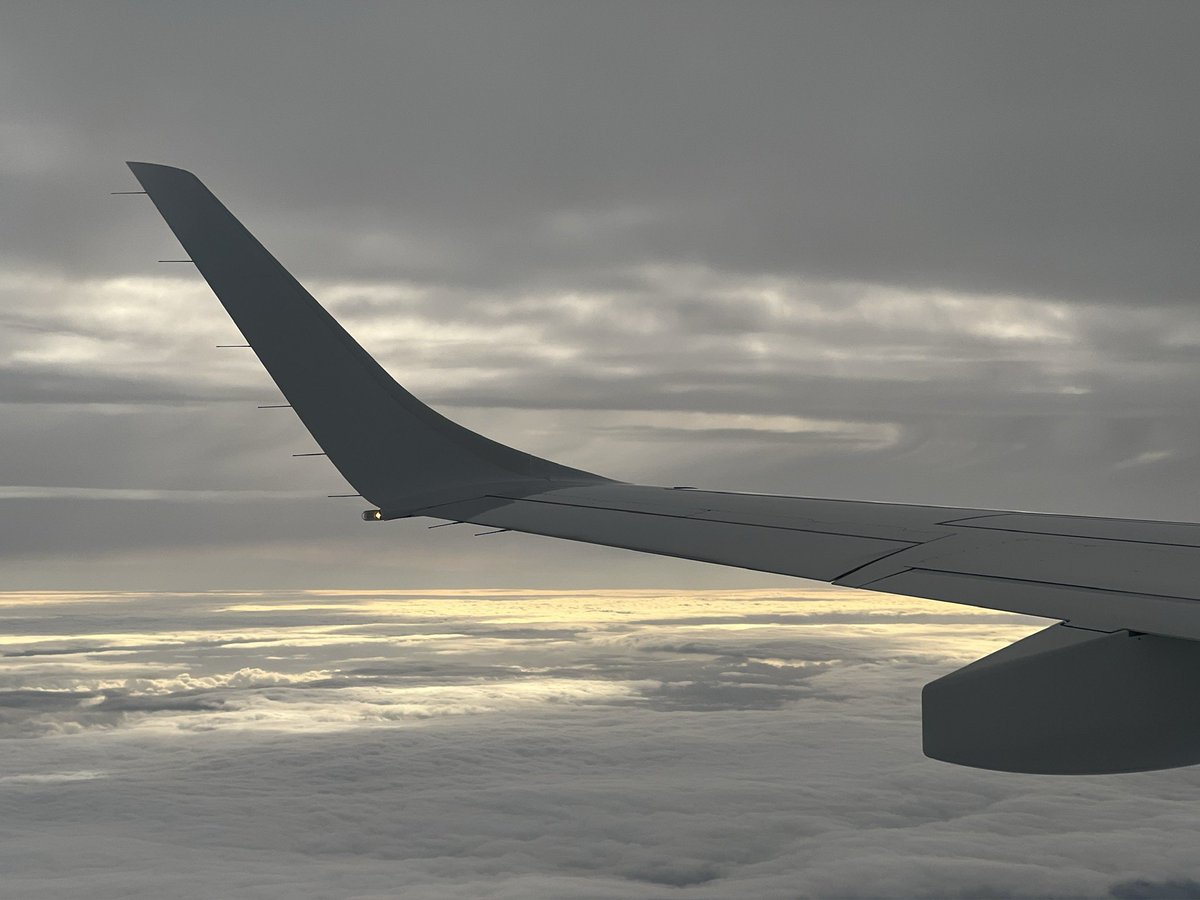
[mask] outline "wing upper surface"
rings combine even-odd
[[[949,601],[1063,620],[1075,626],[1102,631],[1128,630],[1200,640],[1199,527],[1191,524],[1055,516],[1016,512],[683,490],[616,483],[566,488],[520,497],[499,494],[421,509],[416,514],[813,579],[850,587]]]

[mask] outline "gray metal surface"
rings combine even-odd
[[[1104,774],[1176,767],[1200,762],[1200,717],[1195,715],[1194,687],[1200,683],[1200,655],[1191,641],[1120,632],[1103,634],[1055,625],[927,685],[922,692],[924,752],[934,758],[974,767],[1040,774]]]

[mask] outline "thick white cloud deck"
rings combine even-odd
[[[0,770],[0,897],[25,900],[238,897],[609,898],[720,900],[731,897],[1184,896],[1200,887],[1193,835],[1200,783],[1194,770],[1069,780],[974,771],[925,759],[916,750],[919,684],[1028,633],[1038,625],[1014,616],[852,591],[654,592],[315,592],[174,595],[0,595],[0,735],[5,750]]]

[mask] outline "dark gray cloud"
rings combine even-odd
[[[1120,900],[1153,900],[1153,898],[1175,898],[1175,900],[1183,900],[1200,897],[1200,882],[1190,879],[1155,881],[1147,879],[1137,879],[1112,885],[1111,896]]]
[[[929,4],[916,9],[869,3],[849,11],[825,4],[760,4],[752,11],[717,3],[619,4],[590,9],[543,3],[500,4],[362,6],[351,13],[283,4],[199,8],[178,4],[109,7],[63,16],[34,5],[16,7],[6,16],[5,69],[12,170],[56,182],[56,200],[5,245],[36,258],[46,252],[36,233],[66,219],[70,194],[112,165],[104,151],[163,156],[230,179],[224,186],[271,215],[291,219],[302,246],[320,234],[345,236],[322,252],[321,265],[395,270],[397,251],[440,279],[472,273],[485,284],[593,265],[682,258],[745,272],[783,271],[902,284],[1128,302],[1192,298],[1199,273],[1190,261],[1197,215],[1188,185],[1200,132],[1189,88],[1197,75],[1192,45],[1198,14],[1187,4],[1162,4],[1149,11],[1118,4]],[[81,226],[67,225],[85,259],[100,248]],[[300,188],[311,216],[298,225],[292,198]]]

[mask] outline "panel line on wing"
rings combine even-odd
[[[1200,547],[1200,538],[1194,543],[1121,537],[1091,533],[1082,534],[1063,531],[1039,530],[1013,527],[1009,528],[993,525],[983,525],[971,524],[969,520],[952,520],[944,523],[947,527],[967,528],[972,530],[1000,532],[1014,534],[1037,535],[1074,539],[1099,540],[1103,541],[1196,549]],[[1191,523],[1166,523],[1148,522],[1144,524],[1183,525]]]
[[[841,582],[854,574],[912,549],[913,546],[925,546],[943,538],[936,538],[928,542],[898,548],[875,559],[868,561],[845,572],[831,581],[835,584]],[[880,577],[885,578],[900,571],[905,571],[909,569],[900,569]],[[865,587],[865,585],[853,585],[857,587]],[[870,584],[875,582],[866,582]]]
[[[921,546],[926,542],[891,538],[886,538],[830,529],[804,528],[774,523],[758,523],[694,515],[681,515],[674,513],[635,509],[631,509],[618,505],[602,506],[528,497],[504,497],[500,495],[489,495],[493,498],[518,503],[535,503],[550,506],[559,506],[579,510],[596,510],[673,519],[682,521],[703,522],[736,526],[861,539],[882,541],[904,545],[892,553]]]

